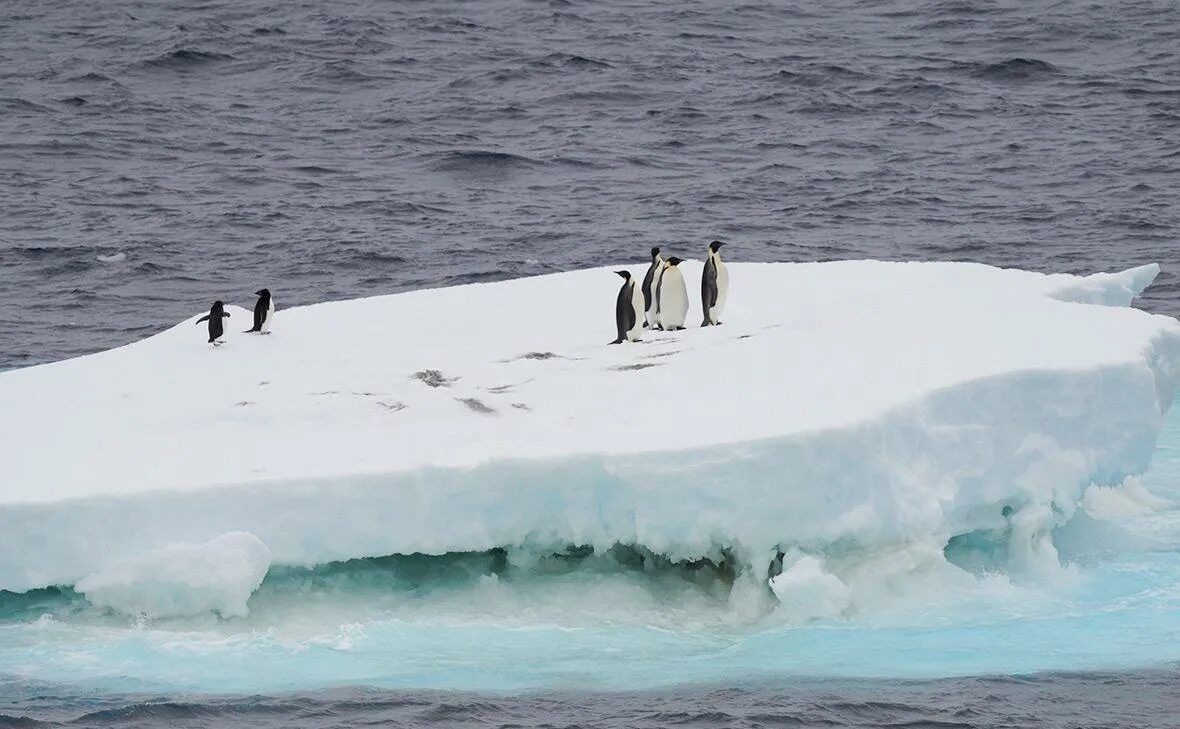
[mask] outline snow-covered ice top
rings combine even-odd
[[[697,556],[734,544],[754,552],[850,539],[868,543],[949,536],[996,523],[1003,506],[1070,512],[1089,483],[1114,483],[1147,467],[1162,413],[1172,401],[1180,352],[1180,324],[1127,306],[1159,273],[1156,265],[1087,277],[1049,275],[970,264],[853,261],[821,264],[729,264],[732,290],[721,327],[645,333],[643,343],[614,345],[615,267],[279,310],[271,336],[246,335],[251,314],[231,306],[226,346],[212,349],[193,318],[147,340],[86,357],[0,374],[0,433],[5,469],[0,494],[0,590],[69,583],[177,542],[199,544],[232,531],[250,532],[264,543],[275,563],[307,563],[395,553],[460,551],[523,543],[640,544],[672,556]],[[682,263],[691,294],[698,289],[701,264]],[[691,296],[690,324],[700,321],[699,298]]]

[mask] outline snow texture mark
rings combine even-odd
[[[251,401],[249,401],[244,400],[236,403],[235,402],[235,406],[240,407],[249,406],[255,404]]]
[[[509,392],[513,390],[515,386],[513,385],[501,385],[499,386],[494,386],[486,387],[485,390],[490,393],[495,394],[503,394]]]
[[[529,352],[517,358],[517,360],[537,360],[562,359],[563,357],[553,352]]]
[[[388,402],[386,401],[377,401],[376,404],[391,412],[397,412],[406,409],[407,407],[403,402],[399,401]]]
[[[615,371],[634,371],[661,366],[659,363],[635,363],[633,364],[615,366],[608,369]]]
[[[528,412],[532,412],[532,408],[526,404],[517,402],[519,403],[512,403],[510,407]]]
[[[412,376],[413,378],[419,380],[431,388],[448,387],[455,382],[458,378],[448,378],[439,371],[432,369],[417,371]]]
[[[482,414],[492,414],[496,412],[495,410],[476,398],[472,398],[456,398],[457,401],[465,405],[474,412]]]

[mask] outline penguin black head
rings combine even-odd
[[[713,240],[709,245],[709,251],[715,253],[719,251],[719,250],[725,243],[721,241]]]
[[[667,259],[667,263],[672,266],[676,266],[684,260],[677,257],[672,257]]]
[[[654,260],[660,253],[660,248],[658,247],[654,247],[652,248],[651,249],[651,258]]]
[[[254,295],[270,297],[270,293],[268,289],[264,288],[254,293],[256,294]]]
[[[630,271],[622,270],[620,271],[616,271],[615,273],[620,276],[625,280],[629,280],[631,277]]]
[[[217,300],[212,304],[211,311],[223,310],[224,304],[221,300]]]

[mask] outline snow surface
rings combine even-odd
[[[729,264],[732,288],[723,327],[645,334],[643,343],[614,345],[615,267],[279,310],[270,336],[245,335],[250,313],[233,306],[226,346],[211,349],[194,317],[154,337],[101,354],[0,374],[0,434],[6,471],[0,490],[0,589],[18,591],[103,577],[177,542],[201,543],[232,531],[249,532],[266,546],[275,564],[311,564],[362,556],[478,550],[504,545],[639,544],[674,558],[715,557],[724,546],[764,571],[777,549],[818,552],[835,543],[881,548],[912,543],[936,553],[952,535],[1006,527],[1031,561],[1054,558],[1047,530],[1069,518],[1091,484],[1110,486],[1147,469],[1164,413],[1175,395],[1180,349],[1180,323],[1126,307],[1159,273],[1156,265],[1082,278],[962,264],[852,261],[820,264]],[[823,585],[822,562],[799,561],[779,584]],[[683,263],[690,289],[699,283],[700,262]],[[700,321],[695,299],[688,320]]]

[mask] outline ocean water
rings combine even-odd
[[[717,237],[732,260],[943,259],[1082,273],[1159,261],[1165,270],[1139,305],[1172,316],[1180,309],[1174,254],[1180,223],[1175,203],[1180,160],[1180,6],[1172,2],[855,2],[724,4],[704,2],[266,2],[82,2],[0,4],[0,369],[52,361],[138,340],[221,300],[252,305],[252,291],[267,285],[283,306],[644,259],[650,245],[697,257]],[[1173,408],[1142,495],[1095,494],[1094,513],[1057,530],[1062,570],[1036,579],[986,567],[995,544],[953,544],[946,556],[967,570],[920,569],[930,554],[837,555],[853,563],[909,566],[851,615],[806,623],[741,608],[722,569],[659,564],[634,553],[542,555],[401,556],[271,572],[244,619],[132,620],[96,610],[67,588],[0,596],[0,725],[344,726],[358,724],[508,726],[1175,726],[1180,648],[1180,416]],[[453,336],[463,322],[439,322]]]

